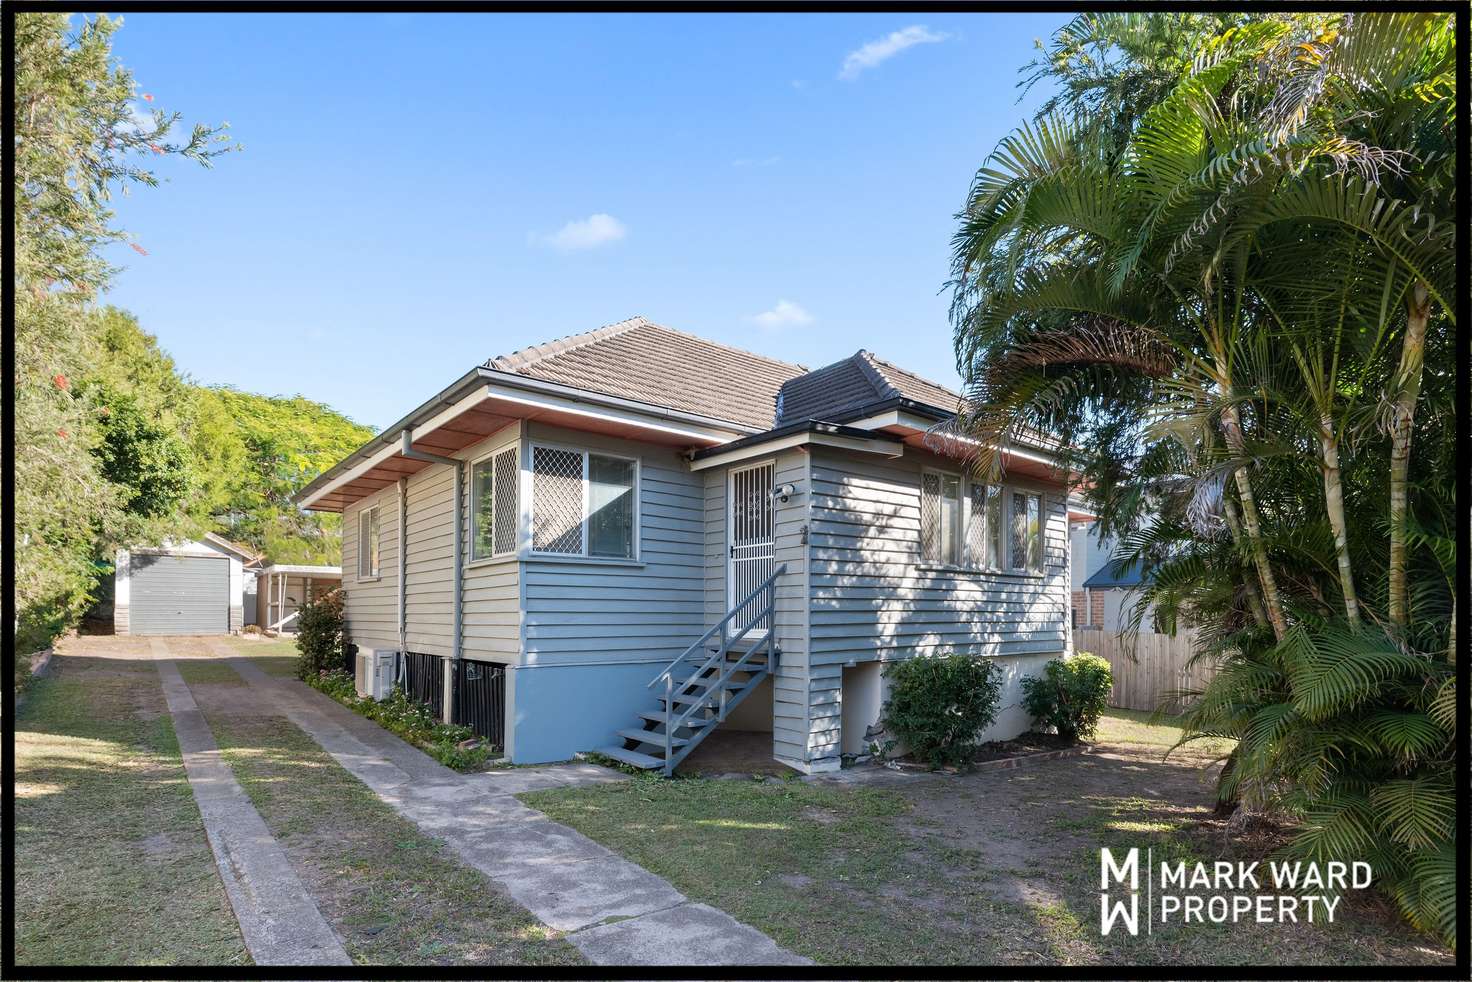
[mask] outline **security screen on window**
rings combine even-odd
[[[588,460],[588,550],[590,556],[623,558],[632,558],[634,526],[634,463],[628,460],[590,454]]]
[[[517,495],[517,448],[513,446],[499,452],[493,457],[476,463],[472,468],[471,559],[478,560],[512,552],[516,549]]]
[[[961,479],[954,475],[926,473],[922,475],[922,550],[925,561],[948,565],[958,565],[961,527]]]

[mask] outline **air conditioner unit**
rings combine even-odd
[[[356,673],[356,688],[359,696],[382,700],[391,694],[395,679],[397,654],[396,650],[372,649],[360,649],[357,656]]]

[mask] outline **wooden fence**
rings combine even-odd
[[[1109,661],[1113,674],[1112,706],[1131,710],[1153,711],[1164,706],[1168,712],[1177,712],[1182,708],[1175,696],[1176,690],[1201,688],[1214,675],[1214,667],[1204,662],[1188,667],[1191,654],[1191,633],[1184,632],[1175,636],[1141,632],[1133,649],[1133,657],[1124,637],[1113,631],[1075,629],[1073,640],[1075,651],[1092,653]]]

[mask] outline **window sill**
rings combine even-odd
[[[540,553],[530,553],[524,557],[525,561],[531,563],[554,564],[570,564],[635,568],[644,568],[646,563],[637,559],[610,558]]]
[[[466,563],[464,568],[468,570],[517,562],[521,557],[514,553],[473,560]]]
[[[917,568],[923,572],[933,572],[980,576],[987,576],[1029,580],[1045,580],[1045,574],[1035,572],[1011,570],[1004,570],[933,563],[918,563]]]
[[[368,583],[379,582],[382,578],[381,573],[380,575],[366,576],[359,576],[355,579],[357,583]]]

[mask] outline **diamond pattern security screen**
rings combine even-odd
[[[533,484],[532,547],[535,551],[576,555],[583,553],[584,455],[579,452],[547,447],[533,447]]]
[[[950,565],[958,565],[961,524],[960,478],[953,475],[927,473],[922,474],[921,510],[922,514],[922,553],[925,561]]]
[[[1019,492],[1014,492],[1012,496],[1011,515],[1011,565],[1013,569],[1041,572],[1041,499],[1039,495]]]
[[[969,488],[966,559],[970,566],[978,568],[996,568],[1000,566],[1000,546],[1002,494],[1000,487],[974,483]]]
[[[928,562],[939,562],[941,550],[940,524],[940,501],[941,479],[939,474],[927,473],[922,474],[921,491],[921,524],[922,558]]]
[[[472,511],[471,559],[482,559],[514,552],[516,548],[517,504],[517,448],[513,446],[496,453],[493,457],[476,463],[472,469]]]
[[[493,543],[495,555],[515,552],[517,545],[518,503],[518,448],[513,446],[496,454],[494,458],[494,528]]]

